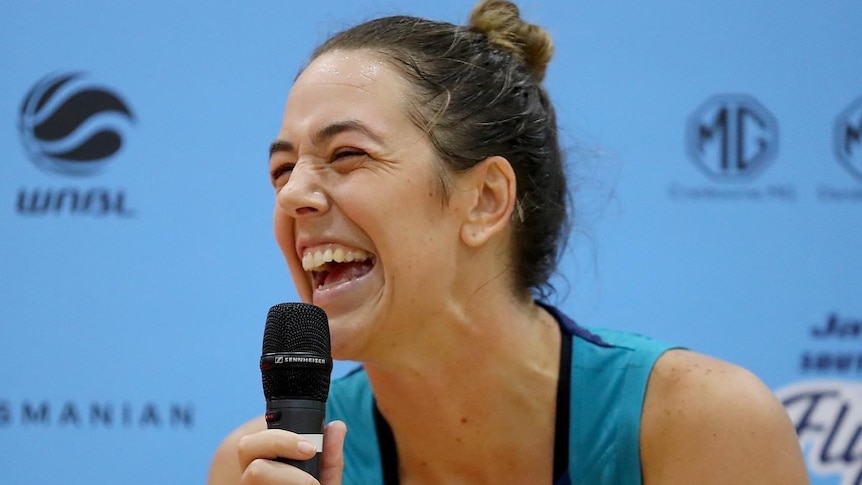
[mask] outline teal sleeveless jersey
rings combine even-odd
[[[548,479],[555,485],[638,485],[642,483],[639,444],[641,414],[648,378],[655,362],[671,346],[633,333],[583,328],[554,308],[546,307],[559,322],[565,336],[571,338],[571,356],[568,392],[568,428],[557,432],[568,433],[568,461],[563,473],[554,480]],[[359,368],[349,374],[333,381],[327,403],[327,420],[341,420],[347,422],[348,432],[344,448],[345,458],[344,485],[396,485],[397,479],[391,478],[392,468],[398,466],[383,459],[394,455],[387,425],[381,426],[382,418],[377,411],[367,375]]]

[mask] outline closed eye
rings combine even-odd
[[[284,184],[292,171],[294,167],[294,164],[288,163],[283,164],[279,165],[270,171],[270,175],[273,186],[277,187]]]
[[[343,159],[356,156],[365,156],[366,154],[364,151],[355,149],[343,149],[335,152],[332,157],[331,161],[334,162]]]

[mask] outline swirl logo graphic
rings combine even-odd
[[[34,85],[23,100],[20,111],[19,128],[23,145],[31,160],[39,167],[48,171],[77,176],[92,175],[103,169],[110,157],[119,151],[123,142],[122,129],[135,120],[127,105],[119,96],[103,88],[93,86],[83,81],[84,73],[68,73],[47,76]]]

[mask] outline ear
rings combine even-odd
[[[461,230],[461,238],[464,243],[472,247],[481,246],[508,227],[516,201],[516,177],[511,165],[506,158],[499,156],[493,156],[487,158],[472,168],[464,175],[467,186],[472,196],[469,201],[469,206]]]

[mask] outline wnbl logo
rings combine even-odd
[[[108,158],[118,152],[122,144],[121,128],[133,119],[133,115],[125,103],[115,94],[103,88],[98,88],[83,82],[80,72],[46,77],[35,84],[24,98],[19,112],[19,129],[22,142],[31,160],[40,168],[69,175],[90,175],[101,169]]]
[[[822,381],[816,380],[795,383],[776,392],[794,423],[802,446],[807,449],[807,461],[810,469],[820,474],[841,474],[841,485],[862,485],[862,383],[849,381]]]
[[[44,77],[34,85],[25,96],[20,108],[18,125],[23,146],[32,162],[45,171],[76,177],[94,175],[122,148],[125,130],[134,118],[126,103],[117,95],[107,89],[85,82],[81,73],[69,73]],[[122,189],[116,190],[103,187],[81,187],[76,184],[59,187],[19,187],[15,207],[19,214],[30,216],[66,214],[104,216],[110,214],[127,217],[135,214],[126,205],[126,192]]]
[[[688,120],[687,135],[688,153],[693,162],[708,176],[716,180],[725,181],[748,179],[759,173],[776,158],[778,147],[778,127],[777,122],[770,112],[753,97],[741,94],[724,94],[711,97],[697,108]]]

